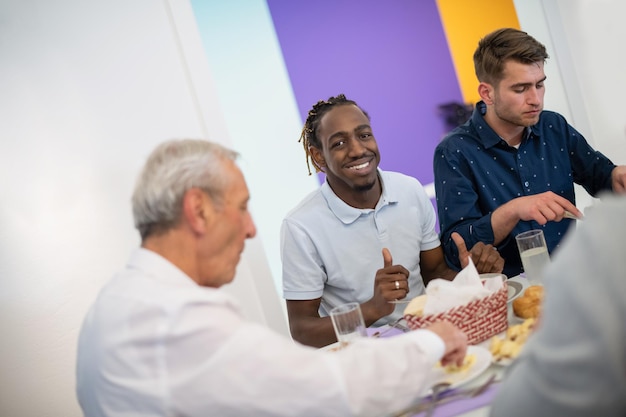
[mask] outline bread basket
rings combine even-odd
[[[507,310],[507,304],[508,290],[506,285],[503,285],[501,289],[490,295],[457,307],[452,308],[442,313],[434,314],[423,316],[405,315],[404,317],[410,329],[414,330],[422,328],[439,321],[445,320],[454,324],[467,334],[469,344],[477,344],[507,329],[508,325]]]

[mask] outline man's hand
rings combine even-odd
[[[618,166],[614,168],[611,174],[612,180],[612,187],[614,192],[622,194],[626,192],[626,166],[622,165],[623,166]]]
[[[393,265],[392,255],[387,248],[383,248],[382,252],[383,258],[383,268],[378,270],[375,277],[373,297],[367,302],[362,305],[362,308],[366,324],[370,324],[382,317],[391,314],[395,308],[395,304],[388,302],[405,298],[409,290],[408,281],[409,271],[401,265]]]
[[[571,213],[578,218],[583,218],[583,213],[578,210],[570,201],[550,191],[530,196],[519,197],[513,200],[516,206],[516,210],[519,220],[528,221],[533,220],[537,222],[541,225],[545,224],[549,221],[560,221],[566,216],[566,211]]]
[[[446,366],[450,364],[461,366],[466,354],[468,343],[467,335],[454,325],[446,321],[439,321],[426,328],[438,335],[444,341],[445,347],[445,351],[441,361],[442,366]]]
[[[504,266],[504,260],[500,255],[494,246],[480,242],[476,243],[472,248],[470,252],[468,252],[463,238],[455,231],[451,236],[457,247],[458,248],[459,258],[462,268],[465,268],[469,262],[468,258],[470,255],[479,273],[485,273],[492,272],[501,273]]]
[[[567,212],[578,218],[583,218],[583,214],[568,200],[550,191],[539,194],[515,198],[497,208],[491,215],[491,225],[493,230],[494,240],[494,244],[499,244],[508,237],[520,220],[525,221],[535,221],[541,225],[545,224],[549,221],[560,221],[565,217]]]

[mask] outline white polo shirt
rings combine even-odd
[[[385,247],[390,250],[394,265],[400,264],[409,270],[409,299],[424,293],[424,286],[420,271],[420,252],[436,248],[441,244],[434,228],[436,218],[434,208],[423,187],[417,179],[400,173],[379,170],[382,186],[382,195],[375,209],[358,209],[350,206],[337,197],[327,183],[307,196],[284,219],[281,230],[281,252],[283,271],[283,297],[288,300],[309,300],[321,297],[320,315],[327,316],[332,307],[348,302],[357,301],[362,303],[372,298],[376,271],[384,266],[382,251]],[[379,326],[401,317],[405,305],[399,304],[394,313],[379,320],[374,325]]]

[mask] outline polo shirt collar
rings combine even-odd
[[[350,224],[356,221],[362,214],[366,214],[372,211],[372,209],[361,209],[350,206],[338,197],[331,188],[326,180],[321,187],[322,194],[326,200],[331,211],[343,224]],[[382,187],[382,193],[374,211],[378,211],[383,207],[387,205],[398,201],[398,194],[397,190],[391,189],[385,181],[385,172],[378,168],[378,174]]]

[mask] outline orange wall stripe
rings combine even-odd
[[[473,64],[473,54],[479,40],[488,33],[499,28],[506,27],[520,28],[513,0],[437,0],[438,9],[451,54],[460,88],[465,102],[473,104],[480,100],[477,91],[478,82],[475,76]]]

